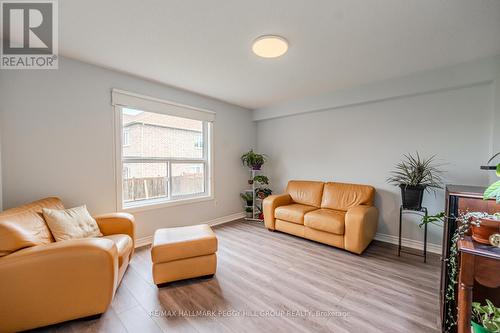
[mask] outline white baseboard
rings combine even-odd
[[[200,223],[203,224],[207,224],[211,226],[214,226],[226,223],[246,217],[244,212],[239,212],[241,213],[237,213],[221,217],[207,221]],[[152,243],[152,235],[144,237],[138,238],[137,238],[135,242],[135,246],[136,248],[149,245]]]
[[[214,219],[204,222],[205,223],[211,226],[214,226],[230,222],[236,220],[244,218],[246,216],[245,212],[239,212],[241,213],[237,213],[229,215]]]
[[[422,250],[423,248],[423,241],[414,240],[406,238],[402,238],[402,246],[413,249]],[[398,237],[396,236],[385,234],[377,233],[374,239],[379,241],[388,243],[398,245]],[[427,251],[430,252],[440,254],[442,253],[442,246],[438,244],[428,243],[427,244]]]
[[[243,218],[245,217],[245,212],[241,212],[202,222],[212,226],[219,225]],[[402,238],[402,246],[414,249],[421,250],[423,249],[423,241],[414,240],[406,238]],[[398,237],[392,235],[377,233],[375,236],[375,240],[388,243],[398,245]],[[152,235],[143,237],[136,239],[135,248],[150,245],[152,242]],[[427,243],[427,248],[428,252],[440,254],[442,253],[442,248],[440,244]]]

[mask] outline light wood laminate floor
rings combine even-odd
[[[397,258],[394,246],[377,242],[372,243],[365,253],[360,256],[338,249],[282,233],[269,231],[261,224],[254,222],[235,221],[214,228],[219,241],[217,273],[213,279],[198,279],[174,283],[159,290],[152,282],[149,248],[141,248],[136,253],[109,309],[101,318],[92,320],[77,320],[36,330],[43,332],[231,332],[438,332],[438,298],[439,272],[438,257],[433,254],[425,265],[420,257],[405,255]]]

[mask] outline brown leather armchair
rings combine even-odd
[[[0,332],[11,332],[29,329],[74,319],[100,314],[106,311],[124,274],[134,250],[134,220],[132,215],[124,213],[109,214],[95,217],[103,237],[55,242],[41,214],[41,208],[51,208],[60,209],[64,208],[59,198],[47,198],[19,207],[7,210],[0,214]]]
[[[373,205],[375,190],[372,186],[365,185],[338,183],[331,182],[327,183],[312,181],[289,181],[285,194],[277,195],[272,195],[266,198],[263,203],[264,223],[269,230],[277,230],[337,247],[359,254],[363,252],[373,239],[377,229],[378,211]]]

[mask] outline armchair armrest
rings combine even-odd
[[[280,195],[271,195],[265,198],[263,202],[263,210],[265,226],[270,230],[275,230],[275,221],[274,212],[277,207],[290,204],[292,203],[291,195],[287,194],[282,194]]]
[[[131,237],[135,246],[135,220],[133,214],[126,213],[120,212],[122,213],[113,213],[96,216],[94,218],[99,226],[100,230],[103,235],[123,234],[127,234]]]
[[[372,206],[359,205],[348,209],[345,218],[345,225],[344,246],[346,250],[359,254],[362,253],[373,239],[377,230],[378,216],[378,210],[376,207]]]
[[[0,332],[19,331],[82,317],[98,314],[105,312],[111,302],[117,285],[118,271],[118,260],[117,249],[113,241],[107,239],[89,238],[88,239],[70,240],[35,246],[20,250],[0,259],[0,314]]]

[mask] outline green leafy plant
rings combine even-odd
[[[261,184],[265,184],[265,185],[269,184],[269,180],[267,176],[262,175],[258,175],[254,177],[253,180],[254,181]]]
[[[253,208],[251,207],[246,207],[245,210],[247,219],[248,218],[252,218],[254,217],[253,214]]]
[[[500,203],[500,180],[491,184],[485,191],[483,195],[483,199],[485,200],[490,199],[496,199],[496,203]],[[496,174],[499,178],[500,176],[500,162],[496,167]],[[496,153],[488,162],[489,163],[496,157],[500,155],[500,153]]]
[[[445,301],[447,304],[447,310],[445,324],[447,331],[448,331],[458,323],[454,309],[456,309],[456,289],[458,281],[459,265],[459,257],[458,242],[463,236],[469,232],[471,225],[480,225],[481,218],[499,218],[497,213],[492,215],[484,212],[465,212],[456,217],[457,227],[451,239],[448,258],[445,259],[447,267],[448,277],[449,282],[445,291]],[[418,225],[421,227],[427,224],[431,224],[440,225],[445,222],[451,217],[447,217],[444,212],[440,212],[440,213],[422,218],[422,222]]]
[[[486,305],[482,305],[477,302],[472,302],[472,317],[475,322],[482,325],[487,330],[492,333],[500,333],[500,308],[495,307],[495,306],[490,300],[486,299]]]
[[[259,169],[263,165],[267,158],[266,155],[262,154],[258,154],[253,151],[253,149],[248,152],[242,155],[241,158],[242,163],[246,166],[253,169]]]
[[[258,188],[256,188],[255,191],[256,196],[260,198],[261,199],[263,199],[272,194],[272,190],[268,188],[262,187]]]
[[[245,201],[247,206],[252,206],[253,204],[253,197],[251,191],[249,192],[240,193],[240,197]]]
[[[387,182],[396,186],[404,185],[415,186],[424,186],[428,191],[437,189],[443,187],[442,175],[443,171],[439,168],[440,165],[435,164],[435,154],[428,158],[421,158],[418,152],[416,152],[416,156],[409,154],[405,154],[403,161],[395,165],[395,170],[391,172],[391,176],[387,178]]]
[[[420,228],[426,224],[432,224],[440,226],[445,220],[445,212],[441,212],[435,215],[429,215],[423,216],[422,221],[419,225]]]

